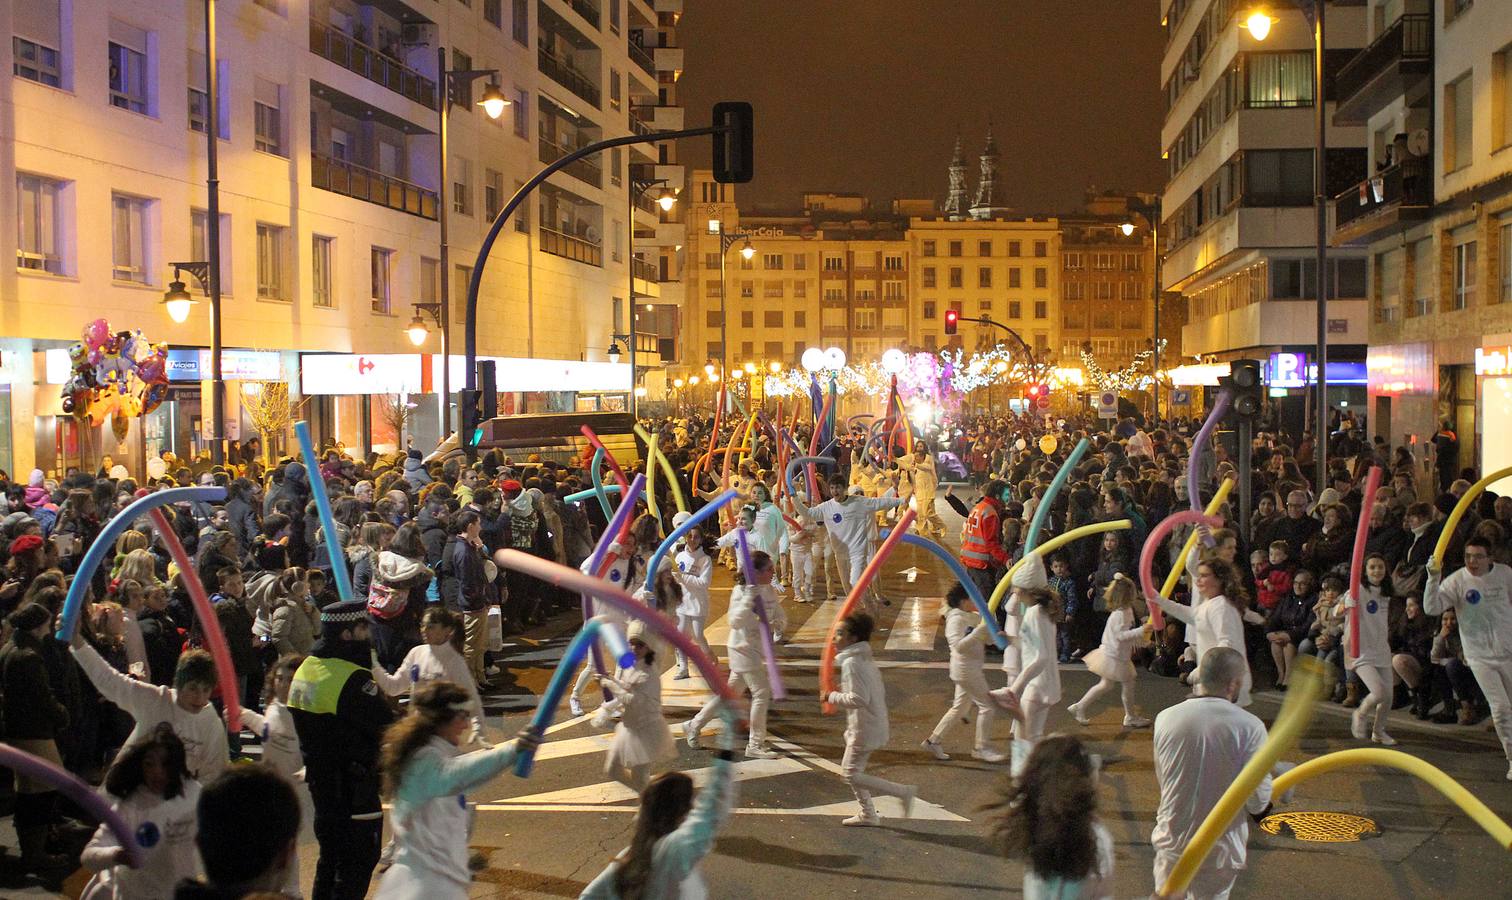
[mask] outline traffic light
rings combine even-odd
[[[713,135],[712,167],[715,181],[721,183],[747,183],[753,178],[753,112],[751,104],[744,102],[721,102],[715,104],[712,118],[714,127],[722,129]]]
[[[947,335],[954,335],[958,333],[958,323],[960,316],[960,311],[953,309],[946,309],[944,316],[944,333]]]
[[[1042,386],[1036,383],[1028,386],[1026,391],[1027,395],[1030,399],[1035,399],[1041,395]]]
[[[461,448],[470,453],[482,440],[483,425],[497,416],[497,391],[495,361],[482,361],[477,364],[477,390],[460,390],[460,425],[458,437]]]
[[[1220,378],[1220,386],[1231,390],[1231,408],[1233,415],[1242,420],[1253,420],[1261,414],[1263,403],[1262,395],[1263,387],[1261,373],[1261,362],[1253,359],[1238,359],[1230,362],[1231,371],[1229,375]]]

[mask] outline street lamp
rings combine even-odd
[[[1119,227],[1123,235],[1127,237],[1132,235],[1136,227],[1132,222],[1124,222]]]
[[[617,364],[622,354],[622,352],[617,341],[612,340],[607,352],[607,356],[611,364]]]
[[[648,190],[657,185],[664,185],[656,203],[663,212],[670,212],[676,201],[676,195],[668,188],[666,179],[636,177],[637,167],[631,166],[629,190],[627,194],[627,216],[628,228],[627,249],[629,276],[629,315],[627,343],[629,347],[631,374],[631,395],[629,399],[629,410],[634,417],[637,413],[635,388],[638,378],[636,367],[637,337],[636,319],[635,260],[634,250],[635,228],[634,213],[636,202]],[[617,362],[617,358],[611,355],[611,362]]]
[[[801,364],[805,370],[811,373],[816,373],[825,367],[825,355],[824,351],[816,347],[809,347],[803,353],[800,360]]]
[[[756,251],[754,247],[747,238],[740,251],[740,253],[744,260],[749,261],[754,257]]]
[[[224,448],[221,443],[224,427],[224,384],[222,376],[221,329],[221,299],[218,284],[218,229],[214,229],[209,236],[211,261],[193,261],[169,263],[175,273],[162,301],[171,319],[178,324],[186,321],[196,301],[189,294],[182,279],[183,272],[189,273],[209,295],[211,318],[211,373],[212,439],[211,444],[212,462],[219,464],[224,463]],[[213,220],[218,208],[218,186],[212,181],[212,192],[217,198],[211,202]]]
[[[443,439],[451,433],[449,294],[450,271],[448,225],[449,204],[446,200],[448,188],[449,122],[450,110],[456,102],[457,94],[474,81],[485,76],[497,78],[499,69],[477,69],[455,70],[447,67],[445,46],[437,48],[437,70],[442,94],[439,112],[438,188],[443,202],[438,203],[439,245],[439,274],[437,322],[441,337],[442,375],[441,393],[438,399],[440,432]],[[511,101],[504,96],[496,81],[490,81],[477,103],[491,119],[497,120]],[[414,342],[414,332],[411,327],[410,334]]]
[[[198,303],[188,292],[183,281],[176,279],[170,283],[169,288],[165,293],[163,302],[169,315],[173,322],[181,324],[187,320],[193,306]]]
[[[441,316],[440,303],[413,303],[414,315],[405,330],[412,344],[416,347],[422,346],[428,335],[428,328],[421,313],[428,314],[440,327],[441,323]]]
[[[1126,206],[1130,212],[1142,216],[1150,224],[1153,265],[1152,275],[1153,279],[1152,300],[1153,311],[1152,376],[1159,371],[1161,358],[1160,301],[1162,288],[1161,279],[1162,259],[1159,242],[1159,226],[1161,215],[1160,197],[1155,197],[1150,204],[1139,203],[1131,199]],[[1152,396],[1152,415],[1158,421],[1160,408],[1160,386],[1158,378],[1154,378],[1151,388]],[[1118,226],[1125,236],[1131,236],[1135,229],[1134,223],[1130,221]]]
[[[1324,95],[1325,19],[1326,2],[1315,2],[1304,10],[1313,29],[1314,72],[1313,101],[1315,133],[1314,164],[1315,245],[1315,334],[1316,388],[1313,430],[1316,462],[1315,490],[1327,484],[1328,465],[1327,442],[1329,431],[1329,411],[1327,399],[1327,212],[1325,163],[1327,150],[1326,133],[1326,99]],[[1269,35],[1273,19],[1262,9],[1257,9],[1245,20],[1244,26],[1256,41],[1263,41]]]

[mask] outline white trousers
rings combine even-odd
[[[863,773],[872,751],[861,751],[854,743],[847,742],[841,765],[842,776],[858,800],[862,815],[869,817],[877,815],[871,798],[876,794],[903,798],[913,790],[907,786]]]
[[[801,547],[795,544],[790,547],[789,556],[794,599],[807,600],[811,599],[814,580],[814,565],[813,554],[810,547]]]
[[[974,704],[977,709],[976,728],[974,749],[980,750],[989,746],[991,725],[994,717],[995,706],[989,695],[989,688],[984,678],[979,674],[975,677],[956,681],[953,703],[938,722],[930,736],[929,741],[939,743],[958,722],[964,722],[969,708]]]
[[[1354,671],[1368,691],[1368,695],[1359,705],[1361,718],[1371,723],[1374,735],[1384,733],[1384,726],[1392,706],[1393,692],[1393,680],[1390,666],[1359,665]]]
[[[1508,760],[1512,762],[1512,661],[1496,662],[1482,661],[1471,659],[1468,664],[1490,707],[1493,724]]]
[[[1205,865],[1196,872],[1185,892],[1173,896],[1172,900],[1226,900],[1241,869],[1225,868]],[[1155,891],[1162,889],[1180,856],[1161,853],[1156,853],[1154,868]]]
[[[764,671],[746,672],[731,671],[728,680],[730,688],[738,694],[743,688],[750,693],[750,723],[749,746],[763,746],[767,738],[767,716],[772,696],[772,691],[767,676]],[[688,725],[689,733],[697,733],[717,712],[720,701],[717,697],[708,702],[694,717]]]
[[[1114,686],[1115,682],[1107,678],[1100,678],[1098,682],[1089,688],[1077,704],[1080,715],[1084,718],[1089,716],[1092,702]],[[1121,700],[1125,716],[1135,716],[1134,695],[1134,679],[1120,683]]]
[[[712,658],[713,654],[704,634],[705,616],[691,616],[679,613],[677,617],[679,631],[688,637]],[[686,674],[689,670],[689,662],[681,650],[675,652],[679,672]]]

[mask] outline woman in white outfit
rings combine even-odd
[[[1021,590],[1016,594],[1025,607],[1018,641],[1021,646],[1022,668],[1010,686],[1010,693],[1019,699],[1023,717],[1013,724],[1015,738],[1012,748],[1012,768],[1015,775],[1021,772],[1030,753],[1042,734],[1049,709],[1061,700],[1061,687],[1058,666],[1057,646],[1058,594],[1046,588]]]
[[[628,642],[637,659],[632,668],[620,670],[616,676],[600,676],[600,682],[610,689],[615,698],[603,705],[595,718],[595,724],[607,724],[610,715],[616,711],[621,713],[606,760],[606,774],[640,794],[647,787],[652,769],[676,756],[675,742],[662,714],[660,678],[654,669],[655,652],[643,639],[643,627],[639,621],[631,625]]]
[[[648,585],[646,569],[660,542],[660,526],[655,516],[645,513],[636,518],[630,528],[631,548],[625,548],[616,541],[611,543],[608,553],[617,557],[603,577],[612,585],[634,596],[640,595]],[[569,696],[569,709],[572,715],[579,716],[584,714],[580,698],[593,676],[593,665],[590,659],[585,663],[576,680]],[[595,600],[591,600],[595,616],[606,618],[623,633],[628,624],[628,617],[616,607]],[[661,570],[671,571],[672,561],[664,557],[660,565]],[[589,575],[597,574],[588,570],[591,557],[580,565],[580,570]]]
[[[704,631],[709,608],[709,590],[713,574],[713,559],[706,546],[703,530],[697,526],[686,532],[684,548],[676,555],[673,575],[682,590],[682,596],[676,611],[679,630],[712,657],[712,650],[706,639]],[[675,679],[689,678],[689,662],[679,649],[676,653],[678,669]]]
[[[1195,634],[1188,633],[1199,661],[1208,650],[1220,646],[1233,649],[1247,659],[1239,696],[1236,701],[1241,707],[1249,705],[1251,680],[1248,664],[1243,630],[1244,614],[1247,609],[1247,595],[1235,568],[1220,558],[1208,558],[1197,564],[1193,588],[1194,606],[1188,606],[1157,595],[1156,602],[1164,612],[1194,628]]]
[[[1364,740],[1368,737],[1375,743],[1392,746],[1397,742],[1383,729],[1392,705],[1393,679],[1389,641],[1389,610],[1391,595],[1387,563],[1383,557],[1373,554],[1365,561],[1359,599],[1346,594],[1342,605],[1346,610],[1355,608],[1359,623],[1359,644],[1357,656],[1347,656],[1346,668],[1357,675],[1369,693],[1352,714],[1351,731],[1356,740]],[[1349,648],[1346,639],[1346,655]]]
[[[514,763],[519,749],[539,745],[539,739],[526,732],[509,744],[463,754],[459,747],[471,727],[472,701],[465,689],[448,681],[427,683],[414,694],[407,716],[390,727],[383,740],[382,770],[385,794],[393,801],[390,822],[395,845],[394,862],[379,883],[375,900],[465,900],[471,880],[468,841],[472,816],[465,792],[488,782]]]

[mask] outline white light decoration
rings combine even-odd
[[[838,347],[831,347],[825,353],[825,367],[831,371],[837,372],[845,368],[847,359],[844,351]]]
[[[825,361],[825,356],[824,351],[816,347],[810,347],[805,350],[801,357],[801,363],[804,369],[809,372],[816,372],[823,368]]]
[[[900,373],[907,364],[907,358],[903,351],[897,348],[890,348],[882,354],[881,363],[885,371],[893,375]]]

